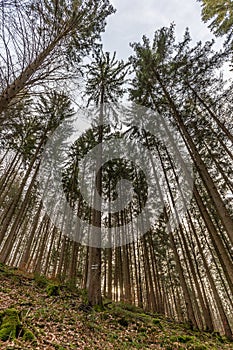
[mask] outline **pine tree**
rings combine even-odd
[[[200,207],[200,197],[205,202],[206,208],[214,224],[209,233],[211,239],[219,257],[218,264],[222,265],[225,273],[225,277],[229,282],[228,288],[231,288],[231,273],[232,265],[229,260],[227,244],[225,246],[225,240],[232,246],[233,231],[232,212],[226,204],[221,185],[223,181],[216,183],[215,178],[214,167],[218,166],[218,173],[222,174],[221,179],[225,181],[225,185],[229,182],[219,166],[222,155],[218,151],[218,165],[213,161],[214,157],[210,158],[215,142],[219,142],[216,136],[210,132],[209,124],[213,124],[213,129],[220,130],[227,146],[221,150],[226,158],[230,154],[226,151],[231,141],[231,133],[227,123],[223,123],[218,111],[213,104],[215,93],[212,86],[221,85],[221,79],[217,79],[215,72],[227,58],[224,53],[212,53],[212,43],[203,44],[199,43],[194,47],[190,47],[190,37],[187,30],[182,42],[175,44],[174,25],[169,28],[163,28],[156,32],[152,44],[144,35],[142,44],[138,43],[131,44],[136,54],[130,58],[135,70],[135,74],[130,91],[131,100],[151,108],[159,112],[161,116],[161,122],[164,127],[163,119],[169,118],[182,137],[189,151],[195,165],[196,185],[194,189],[194,194]],[[198,282],[192,275],[194,268],[183,233],[187,224],[183,223],[179,230],[169,234],[170,241],[185,301],[188,320],[195,326],[202,327],[203,321],[211,328],[211,323],[204,305],[204,296],[198,286]],[[219,296],[210,274],[210,281],[222,319],[222,323],[227,337],[232,337],[232,331],[226,315],[227,306],[223,307],[219,300]],[[196,302],[196,297],[191,297],[197,293],[205,315],[205,320],[203,320]],[[162,166],[166,175],[166,158],[160,156]],[[218,231],[224,234],[220,240],[218,235],[213,231],[213,227]],[[171,187],[172,181],[167,178],[167,187]],[[203,214],[204,206],[201,207],[199,214]],[[226,257],[225,261],[223,255],[224,249]],[[170,191],[171,200],[173,200],[172,192]],[[176,147],[175,139],[172,146]],[[221,288],[225,288],[225,281]],[[221,104],[219,99],[217,105]]]
[[[108,0],[100,0],[96,1],[90,0],[80,2],[75,0],[71,1],[56,0],[50,1],[45,0],[27,1],[18,0],[13,2],[0,2],[1,9],[0,13],[1,19],[1,30],[0,41],[3,48],[1,55],[0,53],[1,71],[0,82],[1,86],[0,99],[0,124],[6,121],[7,116],[3,113],[11,106],[15,103],[15,99],[36,85],[51,81],[55,82],[65,78],[77,75],[77,68],[70,74],[69,70],[72,65],[76,68],[82,57],[88,53],[98,39],[105,26],[105,18],[113,12],[113,7],[109,5]],[[9,44],[12,48],[12,54],[8,47]]]
[[[105,118],[105,104],[110,102],[115,103],[119,97],[123,96],[123,85],[127,73],[126,66],[123,61],[117,61],[115,52],[111,58],[110,53],[104,53],[101,48],[95,51],[93,63],[87,67],[88,71],[86,91],[88,98],[88,103],[94,102],[92,103],[99,108],[98,133],[98,139],[99,149],[96,161],[96,187],[93,200],[96,205],[97,200],[99,208],[101,208],[101,200],[96,198],[96,190],[101,198],[102,192],[102,169],[101,171],[102,157],[103,125]],[[98,236],[97,241],[98,244],[94,247],[89,247],[89,254],[88,277],[87,285],[88,289],[88,298],[90,305],[102,305],[101,286],[101,236],[99,233],[101,230],[101,210],[98,211],[93,208],[92,215],[92,223],[93,227],[100,228],[100,231],[97,231]]]

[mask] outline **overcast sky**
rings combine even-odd
[[[107,23],[106,31],[103,35],[104,51],[117,51],[118,58],[126,59],[133,53],[129,46],[129,42],[136,42],[140,41],[143,34],[152,38],[155,31],[156,30],[164,26],[169,26],[172,21],[176,24],[176,35],[179,40],[181,40],[186,27],[189,27],[191,36],[193,40],[193,45],[199,40],[204,41],[211,40],[213,36],[207,26],[201,20],[201,5],[195,0],[143,0],[116,0],[111,0],[112,5],[117,9],[116,13],[108,18]],[[216,49],[220,48],[222,40],[217,39],[218,43],[216,45]]]

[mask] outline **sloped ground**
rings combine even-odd
[[[2,329],[4,312],[8,310],[13,311],[17,310],[21,326],[17,326],[16,339],[0,340],[0,349],[4,350],[17,349],[49,349],[53,350],[84,349],[100,349],[104,350],[117,349],[153,349],[180,350],[184,349],[197,350],[209,349],[214,350],[233,349],[233,343],[229,343],[225,338],[219,335],[193,331],[182,325],[170,321],[158,315],[152,315],[146,314],[140,309],[130,305],[118,304],[108,304],[104,311],[96,311],[84,306],[85,298],[85,293],[62,286],[57,287],[54,282],[38,276],[28,276],[17,270],[0,265],[0,321]],[[30,337],[25,337],[25,329],[29,333]]]

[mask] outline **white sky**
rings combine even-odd
[[[189,27],[190,33],[193,40],[193,45],[200,40],[204,42],[213,38],[214,38],[207,26],[201,20],[201,4],[195,0],[143,0],[116,0],[111,0],[111,2],[117,10],[115,14],[110,16],[107,21],[106,31],[103,35],[104,50],[112,52],[116,50],[118,59],[127,59],[133,52],[129,45],[130,42],[136,42],[141,41],[142,35],[145,35],[152,39],[155,31],[156,30],[164,26],[168,27],[172,21],[176,24],[176,36],[178,40],[182,39],[186,27]],[[215,39],[219,43],[215,45],[216,50],[220,48],[223,41],[222,39]]]

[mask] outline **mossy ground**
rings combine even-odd
[[[1,312],[0,319],[0,340],[6,341],[6,340],[10,339],[14,339],[17,337],[20,330],[21,322],[20,324],[19,314],[17,310],[13,308],[9,308]]]
[[[159,315],[146,314],[142,309],[133,306],[120,303],[110,303],[103,311],[86,309],[81,306],[85,298],[85,293],[65,286],[60,286],[58,295],[48,295],[49,286],[58,284],[47,280],[43,277],[27,275],[17,270],[7,268],[0,265],[0,298],[1,312],[10,308],[16,310],[20,318],[20,327],[24,329],[23,333],[15,338],[0,342],[0,349],[9,350],[35,350],[39,349],[54,350],[74,350],[78,349],[91,350],[97,349],[106,350],[114,349],[118,350],[133,349],[195,350],[220,350],[233,349],[233,344],[217,334],[212,334],[190,330],[184,325],[175,323]]]

